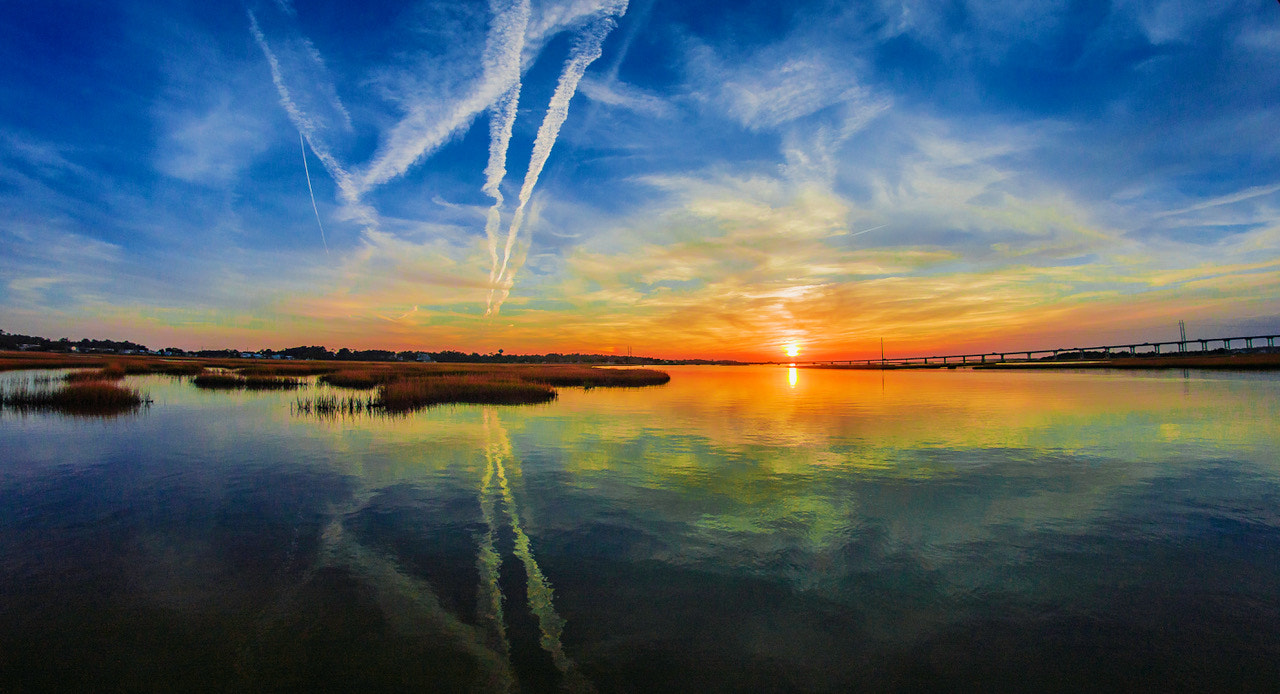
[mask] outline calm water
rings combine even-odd
[[[144,413],[110,420],[0,414],[0,691],[90,690],[345,691],[1277,691],[1280,673],[1280,375],[815,371],[774,368],[674,368],[669,386],[636,390],[562,390],[558,402],[538,407],[443,407],[403,418],[313,419],[290,414],[295,394],[204,394],[186,382],[159,377],[130,379],[156,401]]]

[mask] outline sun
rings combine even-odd
[[[797,356],[800,351],[800,345],[794,341],[788,343],[784,346],[784,350],[787,356],[792,357]]]

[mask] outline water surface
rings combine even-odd
[[[440,407],[406,417],[307,418],[290,412],[296,393],[208,393],[166,376],[129,378],[155,401],[138,415],[109,419],[0,414],[0,690],[63,690],[792,691],[1065,691],[1276,690],[1280,682],[1280,376],[1230,373],[920,372],[821,371],[780,367],[680,367],[667,386],[632,390],[568,389],[545,407]]]

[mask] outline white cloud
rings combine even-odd
[[[764,57],[749,64],[731,67],[711,51],[705,48],[694,53],[693,64],[701,92],[710,94],[716,106],[750,130],[768,130],[804,117],[836,104],[869,99],[868,90],[858,84],[855,77],[848,71],[836,67],[819,55],[799,55],[779,61],[775,51],[769,51]]]
[[[174,114],[168,115],[168,130],[163,136],[158,146],[157,165],[166,174],[197,184],[224,183],[234,178],[258,155],[265,151],[269,142],[268,126],[251,110],[239,107],[229,95],[224,95],[204,112]]]
[[[624,109],[655,118],[667,118],[674,114],[674,109],[667,100],[638,87],[613,79],[587,76],[581,81],[579,88],[582,93],[595,102],[616,108]]]

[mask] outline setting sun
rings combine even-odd
[[[800,351],[800,347],[798,343],[794,342],[790,342],[785,345],[784,350],[787,356],[792,357],[797,356]]]

